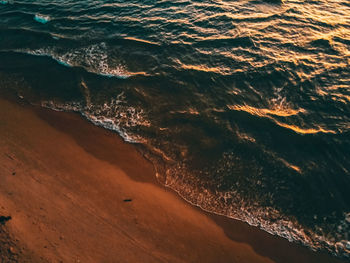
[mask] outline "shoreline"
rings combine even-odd
[[[35,256],[43,261],[58,262],[137,262],[141,259],[146,262],[344,262],[323,252],[315,252],[237,220],[206,212],[198,207],[190,205],[173,191],[157,182],[153,165],[140,154],[134,145],[126,143],[115,133],[94,125],[76,113],[58,112],[47,109],[16,103],[0,96],[0,135],[3,139],[0,143],[0,177],[4,183],[0,187],[0,215],[13,217],[4,224],[24,252],[20,254],[30,262]]]

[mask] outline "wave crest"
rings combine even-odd
[[[40,23],[45,24],[49,22],[51,18],[49,16],[40,14],[37,14],[34,16],[34,20]]]
[[[32,50],[24,49],[26,50],[19,50],[20,52],[39,56],[46,56],[50,57],[54,59],[61,64],[70,67],[83,67],[89,72],[109,77],[115,77],[123,79],[129,78],[133,73],[128,72],[126,68],[122,62],[115,58],[109,57],[107,44],[104,42],[101,43],[77,48],[70,49],[66,49],[63,51],[55,47],[43,48]]]
[[[145,139],[136,133],[132,133],[132,128],[147,127],[151,125],[149,120],[148,120],[144,111],[140,108],[133,107],[128,105],[124,94],[122,91],[116,98],[112,98],[110,101],[100,105],[89,104],[85,107],[83,103],[76,102],[64,103],[60,103],[52,101],[42,101],[41,106],[59,111],[72,111],[81,113],[83,116],[96,125],[101,126],[107,129],[115,131],[126,141],[132,143],[141,143],[145,141]]]

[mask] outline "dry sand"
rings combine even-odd
[[[119,136],[109,131],[94,126],[75,114],[49,111],[0,99],[0,217],[0,251],[3,262],[181,262],[309,262],[340,262],[325,254],[315,253],[277,237],[268,234],[244,223],[218,216],[208,214],[188,204],[171,191],[157,183],[152,165],[144,159],[134,146],[123,142]],[[5,216],[12,216],[7,221]]]

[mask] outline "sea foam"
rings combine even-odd
[[[38,49],[34,50],[17,50],[20,52],[38,56],[47,56],[52,58],[62,65],[69,67],[81,67],[85,68],[89,72],[94,73],[102,76],[109,77],[114,77],[122,79],[126,79],[135,74],[133,74],[127,71],[125,66],[119,61],[113,61],[109,56],[107,44],[104,42],[99,43],[81,47],[69,49],[63,52],[60,50],[53,47],[43,48]]]
[[[132,143],[142,143],[146,140],[142,137],[132,132],[132,129],[143,126],[148,128],[151,124],[147,117],[147,114],[140,108],[129,105],[124,92],[121,92],[120,94],[103,104],[95,104],[91,103],[89,98],[85,98],[87,101],[86,105],[79,102],[62,103],[51,101],[42,101],[40,106],[59,111],[68,111],[79,112],[84,117],[94,124],[116,132],[126,141]],[[89,94],[87,85],[83,82],[82,84]]]
[[[50,21],[50,17],[48,16],[46,16],[41,14],[37,14],[34,16],[34,20],[40,23],[45,24]]]

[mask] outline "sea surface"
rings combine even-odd
[[[154,163],[159,181],[178,192],[184,199],[208,211],[244,221],[266,231],[317,250],[326,250],[340,257],[350,257],[350,2],[346,0],[286,0],[282,1],[244,0],[233,1],[225,0],[95,0],[1,0],[0,5],[0,90],[10,90],[24,100],[57,110],[76,111],[95,124],[116,131],[127,141],[136,145],[145,156]]]

